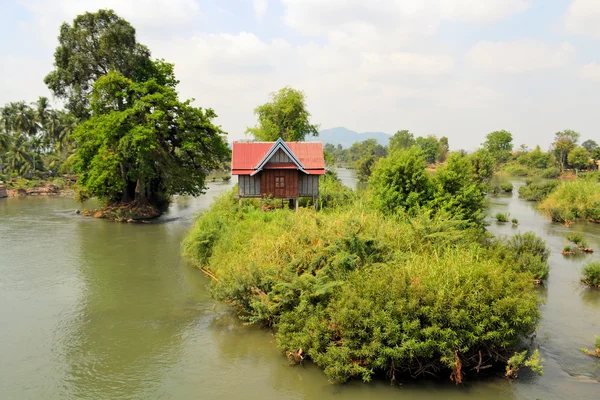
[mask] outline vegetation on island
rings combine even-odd
[[[583,268],[582,273],[583,275],[582,282],[586,285],[590,287],[595,287],[600,288],[600,262],[596,261],[593,261],[586,264]]]
[[[594,350],[590,350],[586,348],[582,348],[581,350],[586,354],[591,356],[598,357],[600,358],[600,336],[596,336],[595,339],[595,348]]]
[[[147,218],[159,216],[173,194],[198,195],[204,192],[207,175],[214,170],[221,169],[230,156],[223,131],[212,122],[217,116],[213,110],[192,106],[192,100],[180,101],[172,63],[152,59],[149,48],[137,42],[135,29],[111,10],[101,10],[95,13],[87,13],[77,16],[71,24],[65,23],[60,27],[59,44],[54,55],[54,69],[45,77],[45,82],[56,97],[64,101],[67,111],[54,111],[48,105],[47,99],[41,98],[35,105],[29,106],[24,103],[12,103],[2,109],[2,128],[0,132],[0,171],[9,169],[11,173],[33,176],[35,172],[48,170],[54,173],[66,168],[77,174],[78,199],[97,197],[104,207],[89,214],[120,220]]]
[[[592,222],[600,223],[600,185],[592,179],[580,179],[575,181],[561,183],[539,206],[542,213],[549,217],[554,221],[564,223],[568,225],[573,223],[574,220],[579,219],[588,220]]]
[[[516,351],[522,352],[524,339],[533,333],[540,318],[539,305],[541,300],[534,289],[534,281],[548,277],[548,251],[543,240],[530,233],[517,235],[511,239],[496,239],[483,230],[484,180],[477,175],[474,159],[461,153],[450,154],[447,165],[432,176],[426,170],[425,155],[415,147],[394,152],[376,162],[367,190],[357,193],[341,185],[332,174],[325,175],[320,185],[322,210],[300,209],[296,214],[282,209],[264,213],[251,199],[239,205],[232,192],[218,199],[209,210],[200,216],[181,246],[184,257],[213,277],[212,294],[217,299],[231,304],[244,321],[274,328],[277,347],[294,363],[310,360],[322,368],[331,381],[342,382],[355,378],[368,381],[376,377],[400,380],[432,376],[449,376],[459,384],[466,375],[503,368]]]
[[[545,199],[552,191],[558,187],[559,182],[554,180],[544,181],[530,181],[528,180],[524,186],[519,187],[518,193],[520,198],[524,200],[531,201],[541,201]]]

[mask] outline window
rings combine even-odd
[[[279,176],[275,177],[275,187],[278,188],[285,188],[285,184],[284,177],[282,176]]]

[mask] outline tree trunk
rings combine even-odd
[[[140,179],[138,179],[136,184],[135,193],[135,199],[136,203],[141,204],[147,204],[146,187],[145,182]]]

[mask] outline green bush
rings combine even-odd
[[[600,287],[600,262],[594,261],[586,264],[584,267],[582,272],[583,274],[582,282],[587,285],[590,286]]]
[[[523,234],[519,233],[510,238],[501,248],[501,258],[507,260],[510,267],[520,272],[524,272],[532,274],[534,279],[543,280],[547,279],[549,272],[549,266],[547,262],[550,255],[549,249],[547,247],[545,241],[531,232],[528,232]]]
[[[355,191],[352,190],[342,184],[335,173],[328,171],[326,175],[321,176],[319,179],[319,208],[330,208],[339,207],[353,203],[357,196]]]
[[[546,198],[552,191],[556,189],[559,184],[557,181],[548,181],[544,182],[539,182],[537,183],[533,182],[519,188],[519,197],[525,200],[530,201],[540,201]]]
[[[555,179],[559,177],[561,173],[560,169],[556,167],[550,167],[541,171],[540,176],[542,178],[551,179]]]
[[[500,185],[501,190],[506,193],[510,193],[513,191],[513,187],[512,183],[508,182],[509,183],[504,183]]]
[[[532,170],[522,165],[512,163],[510,164],[506,164],[503,169],[503,171],[512,176],[523,177],[531,175],[533,172]]]
[[[498,222],[508,222],[509,220],[509,216],[508,212],[507,214],[499,212],[500,213],[497,213],[495,217]]]
[[[213,297],[232,305],[244,321],[274,327],[276,346],[294,362],[312,359],[331,380],[342,382],[355,377],[368,381],[375,375],[391,377],[439,375],[461,377],[461,371],[470,374],[477,366],[502,363],[519,347],[523,339],[533,333],[540,317],[538,296],[534,289],[530,271],[522,271],[507,256],[539,257],[545,254],[538,242],[527,240],[511,245],[500,243],[488,246],[477,229],[458,229],[458,222],[434,215],[417,213],[408,218],[404,214],[386,215],[357,203],[318,211],[302,208],[296,213],[281,210],[265,213],[250,207],[239,209],[232,198],[226,197],[216,202],[210,211],[200,216],[183,244],[183,256],[217,277],[212,286]]]
[[[600,185],[594,181],[582,180],[561,183],[540,205],[539,208],[545,215],[550,217],[553,221],[569,223],[578,218],[600,223]]]
[[[517,218],[512,218],[511,221],[513,224],[514,225],[518,225],[519,222]]]
[[[222,180],[225,181],[229,181],[231,180],[231,176],[230,175],[226,175],[222,177]]]
[[[573,232],[571,232],[566,235],[566,239],[571,242],[577,245],[577,246],[581,248],[585,248],[588,246],[587,241],[586,241],[581,233]]]

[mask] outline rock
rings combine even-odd
[[[96,211],[93,215],[94,218],[103,218],[104,216],[104,214],[102,212],[98,211]]]

